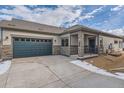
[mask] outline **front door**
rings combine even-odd
[[[89,52],[91,53],[95,53],[95,38],[89,38]]]

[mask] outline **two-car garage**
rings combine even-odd
[[[13,40],[13,56],[14,58],[27,57],[40,56],[47,55],[51,55],[52,53],[52,39],[40,39],[32,38],[28,38],[14,37]]]
[[[0,58],[3,59],[21,58],[26,57],[42,56],[53,55],[57,55],[61,54],[61,40],[60,36],[61,34],[64,30],[64,28],[54,26],[50,25],[37,23],[29,21],[23,20],[14,19],[10,20],[4,20],[0,22],[0,27],[1,39],[0,46],[1,44],[0,50],[1,50],[0,54]]]

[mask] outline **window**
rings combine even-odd
[[[52,40],[48,40],[48,42],[52,42]]]
[[[14,41],[19,41],[19,38],[15,38]]]
[[[31,39],[32,42],[35,42],[35,39]]]
[[[119,42],[116,40],[115,39],[114,44],[117,44]]]
[[[65,39],[65,46],[68,46],[68,39]]]
[[[41,40],[37,39],[36,42],[39,42]]]
[[[41,42],[43,42],[42,38],[40,41]]]
[[[64,46],[68,46],[68,39],[62,39],[61,41],[61,45]]]
[[[45,42],[47,40],[42,39],[42,42]]]
[[[23,38],[21,38],[21,41],[25,41],[25,39]]]
[[[122,41],[119,41],[119,48],[122,48]]]
[[[47,40],[44,41],[47,42]]]
[[[103,38],[100,38],[100,48],[104,47],[103,46]]]
[[[64,39],[61,40],[61,45],[64,46]]]
[[[26,41],[30,41],[29,37],[28,39],[27,37]]]

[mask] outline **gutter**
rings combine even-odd
[[[59,33],[55,33],[47,32],[40,32],[36,30],[32,30],[24,29],[15,28],[7,27],[3,27],[3,28],[8,30],[9,28],[9,30],[20,31],[28,32],[32,33],[36,33],[49,35],[56,35],[54,36],[59,35]]]
[[[3,28],[1,28],[1,42],[3,46]]]

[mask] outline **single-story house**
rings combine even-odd
[[[14,58],[27,57],[35,56],[52,55],[67,55],[65,56],[78,55],[79,57],[83,57],[86,54],[96,54],[105,53],[107,49],[111,47],[112,48],[116,51],[122,51],[122,44],[123,38],[119,36],[107,33],[94,29],[90,28],[80,25],[76,25],[66,29],[64,28],[47,25],[33,22],[15,19],[13,19],[9,21],[5,20],[2,20],[0,23],[0,54],[2,59]]]

